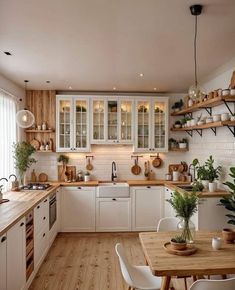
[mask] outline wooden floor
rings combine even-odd
[[[73,290],[77,289],[82,290],[126,290],[127,287],[121,275],[118,260],[116,256],[114,248],[116,243],[121,242],[124,246],[128,257],[133,264],[140,265],[144,265],[145,261],[138,237],[137,233],[91,233],[87,234],[77,233],[62,233],[58,235],[51,248],[37,275],[31,285],[30,290],[40,290],[44,289],[55,290]],[[182,278],[177,281],[173,281],[175,289],[179,290],[184,289]]]

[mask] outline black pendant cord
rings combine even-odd
[[[195,76],[195,84],[196,88],[198,84],[197,73],[197,14],[195,17],[195,28],[194,43],[194,69],[195,71],[194,70]]]

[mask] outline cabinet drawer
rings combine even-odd
[[[49,198],[46,198],[34,208],[34,227],[35,235],[37,235],[42,229],[43,228],[47,226],[49,229]]]
[[[44,227],[43,230],[36,235],[35,237],[34,246],[35,264],[35,268],[39,265],[44,258],[44,257],[49,245],[49,232]]]

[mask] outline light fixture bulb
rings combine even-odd
[[[28,120],[27,113],[25,113],[22,117],[22,121],[26,123]]]
[[[188,93],[190,98],[190,99],[194,100],[199,99],[205,95],[205,90],[199,85],[192,85],[189,89]]]

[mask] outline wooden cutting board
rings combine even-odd
[[[68,174],[68,180],[72,181],[76,181],[76,166],[67,166],[66,171]]]
[[[58,180],[61,181],[65,181],[65,174],[67,166],[59,165],[58,166]]]
[[[47,182],[48,180],[48,175],[45,173],[40,173],[38,177],[38,181],[41,182]]]

